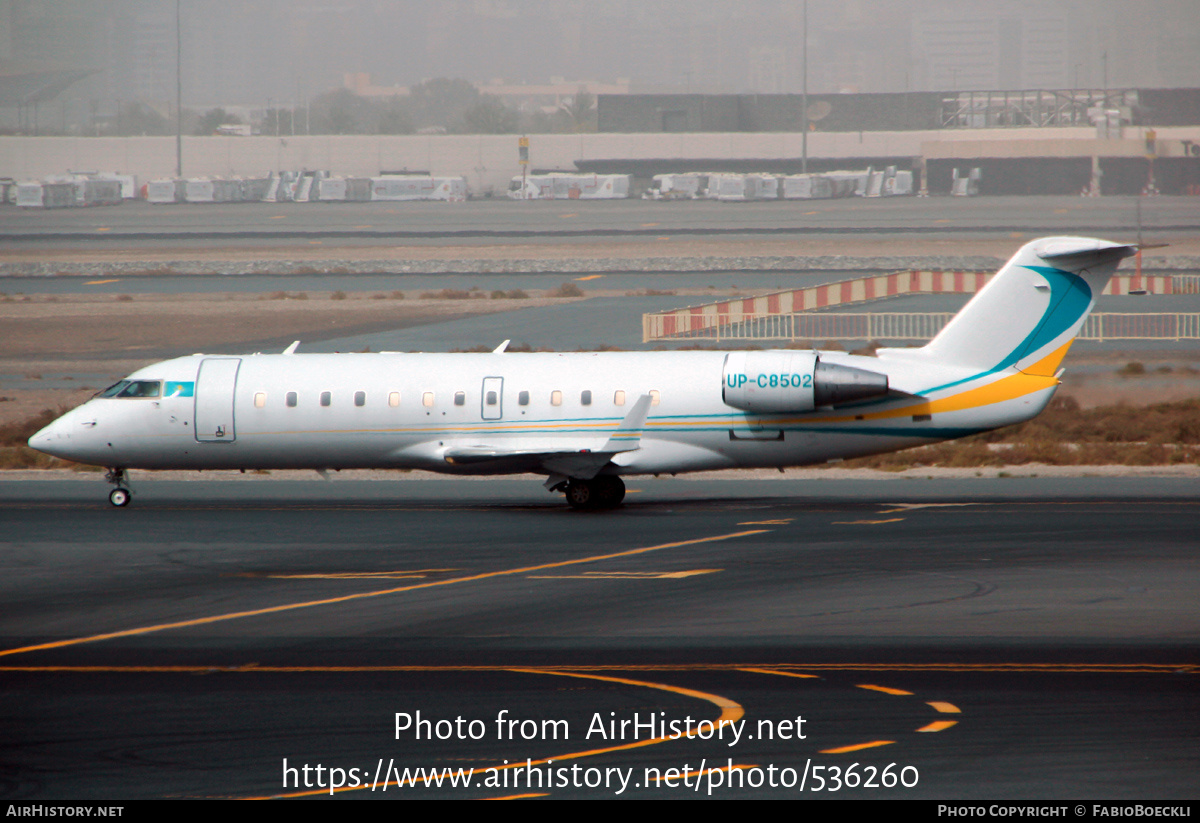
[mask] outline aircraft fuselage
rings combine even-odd
[[[651,403],[638,449],[616,454],[605,473],[634,474],[749,467],[796,466],[884,451],[960,436],[1033,416],[1044,406],[1058,381],[1037,381],[1018,397],[992,408],[922,415],[928,403],[918,395],[924,365],[909,358],[862,357],[833,352],[821,352],[821,360],[888,375],[894,390],[888,396],[834,408],[818,407],[803,412],[756,414],[727,405],[724,392],[741,377],[769,388],[799,372],[729,375],[726,365],[727,352],[430,354],[197,355],[158,363],[128,376],[131,384],[158,384],[126,396],[98,397],[69,413],[30,441],[34,447],[80,462],[143,469],[290,468],[404,468],[479,474],[537,471],[546,453],[599,451],[639,397],[649,395]],[[452,454],[484,443],[497,453],[489,460],[463,461]]]

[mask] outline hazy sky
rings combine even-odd
[[[493,79],[540,84],[556,79],[614,81],[627,78],[637,91],[798,92],[803,78],[803,0],[182,0],[185,106],[254,105],[296,101],[340,86],[345,72],[368,72],[378,85],[408,85],[436,76],[459,76],[481,84]],[[808,0],[808,87],[812,92],[1095,87],[1160,87],[1200,86],[1200,0]],[[98,69],[98,75],[67,90],[63,104],[112,107],[116,101],[174,99],[174,0],[0,0],[0,59],[52,61]]]

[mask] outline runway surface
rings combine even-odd
[[[558,288],[564,281],[579,281],[581,289],[615,291],[698,289],[783,290],[801,283],[806,286],[858,278],[884,271],[733,271],[594,273],[569,272],[519,273],[508,272],[425,274],[367,274],[211,275],[145,275],[87,279],[83,277],[0,276],[0,290],[12,295],[35,295],[86,294],[181,295],[226,293],[271,294],[282,291],[292,295],[302,293],[325,294],[335,289],[350,292],[369,292],[389,294],[394,290],[404,290],[406,297],[417,298],[426,290],[517,289],[533,291]],[[705,301],[710,297],[692,294],[683,300]]]
[[[11,244],[83,243],[89,248],[128,248],[130,243],[200,241],[253,245],[272,240],[402,241],[411,244],[502,240],[506,238],[629,237],[806,234],[918,235],[932,237],[990,236],[1012,232],[1110,234],[1138,229],[1138,198],[1018,197],[961,198],[941,197],[754,202],[536,201],[479,200],[462,203],[250,203],[153,205],[135,201],[105,208],[40,210],[8,208],[0,211],[0,239]],[[1140,225],[1150,233],[1192,233],[1200,223],[1193,197],[1142,198]]]
[[[172,482],[136,476],[131,508],[110,509],[102,480],[0,482],[0,684],[0,793],[10,799],[327,795],[331,767],[350,797],[640,796],[1159,799],[1195,797],[1200,764],[1196,520],[1200,501],[1192,480],[1110,478],[851,481],[633,479],[626,507],[609,513],[574,513],[532,480],[258,481]],[[472,769],[469,787],[397,786],[406,769]],[[671,721],[702,736],[671,738]]]

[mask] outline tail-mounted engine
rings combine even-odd
[[[858,368],[822,363],[814,351],[761,351],[731,352],[726,356],[723,372],[723,398],[725,403],[736,408],[755,413],[783,413],[811,411],[816,408],[842,405],[886,395],[889,389],[886,375]]]

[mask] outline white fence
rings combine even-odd
[[[708,313],[692,318],[684,325],[676,312],[643,314],[643,342],[666,340],[754,341],[865,340],[892,341],[926,341],[933,338],[955,314],[951,313],[844,313],[808,312],[754,316]],[[1095,341],[1128,340],[1200,340],[1200,313],[1093,313],[1088,318],[1077,339]]]
[[[1200,294],[1200,275],[1173,275],[1171,278],[1174,294]]]

